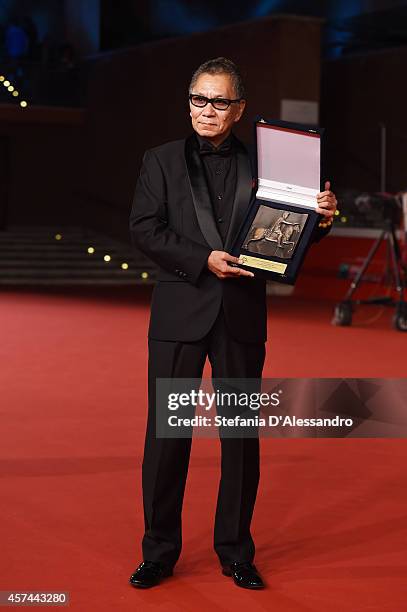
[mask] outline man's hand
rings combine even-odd
[[[330,181],[325,181],[325,191],[321,192],[317,194],[317,199],[318,207],[316,208],[316,212],[324,215],[327,219],[332,217],[335,213],[337,206],[337,202],[335,194],[330,190]]]
[[[212,251],[208,259],[207,263],[209,270],[215,274],[220,279],[243,276],[254,277],[253,273],[238,267],[231,266],[228,262],[237,264],[240,263],[238,258],[230,255],[226,252],[220,251]]]

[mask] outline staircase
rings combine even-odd
[[[130,245],[116,241],[100,233],[75,227],[56,227],[10,226],[5,230],[0,231],[0,286],[28,285],[33,286],[66,286],[87,285],[110,286],[133,286],[137,284],[150,284],[155,281],[156,268],[150,260]]]

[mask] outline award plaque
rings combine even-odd
[[[321,190],[321,139],[323,130],[288,122],[258,118],[255,122],[255,133],[257,176],[257,190],[246,217],[240,229],[231,254],[242,259],[240,267],[251,270],[257,276],[287,284],[294,284],[306,253],[312,241],[312,234],[321,217],[316,211],[317,203],[316,196]]]

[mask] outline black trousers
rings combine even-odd
[[[191,448],[191,438],[157,438],[155,434],[156,424],[156,378],[201,378],[206,357],[210,360],[213,378],[260,378],[264,364],[265,352],[265,343],[239,343],[229,335],[222,308],[211,330],[202,340],[190,343],[149,340],[149,409],[142,470],[142,477],[145,532],[142,543],[143,560],[157,561],[173,567],[179,557],[182,544],[181,513]],[[222,565],[237,561],[253,561],[255,548],[250,531],[250,527],[259,481],[259,437],[221,438],[221,476],[218,494],[214,533],[214,547]]]

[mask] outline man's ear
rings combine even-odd
[[[239,108],[236,116],[234,121],[237,122],[239,121],[244,111],[246,104],[246,100],[242,99],[239,104]]]

